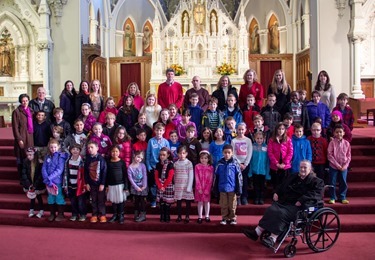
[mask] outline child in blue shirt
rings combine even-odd
[[[299,173],[299,166],[301,161],[303,160],[307,160],[312,161],[312,153],[311,146],[310,142],[303,133],[303,126],[297,123],[294,127],[294,134],[292,137],[293,151],[293,155],[291,173],[295,174]]]

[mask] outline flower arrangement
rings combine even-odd
[[[185,71],[183,67],[181,65],[177,64],[173,64],[169,67],[175,71],[175,75],[178,76],[179,76],[185,73]]]
[[[221,75],[230,75],[236,73],[236,71],[233,66],[227,63],[222,63],[221,65],[216,67],[216,72]]]

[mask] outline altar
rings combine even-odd
[[[151,69],[150,92],[157,93],[157,87],[161,82],[165,80],[165,69],[175,66],[183,67],[184,72],[176,77],[176,81],[180,82],[186,91],[191,85],[191,80],[193,76],[197,75],[201,77],[202,84],[210,93],[214,90],[222,74],[218,73],[217,67],[224,64],[232,66],[235,70],[234,73],[228,73],[232,84],[237,87],[243,83],[243,74],[249,68],[248,55],[248,33],[246,29],[247,24],[243,9],[240,10],[241,14],[238,26],[221,5],[221,1],[213,0],[182,0],[174,15],[166,25],[161,30],[159,16],[156,11],[153,23],[154,30],[153,35],[152,66]]]

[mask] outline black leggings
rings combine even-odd
[[[41,194],[40,194],[36,196],[37,201],[38,199],[39,210],[44,210],[43,199]],[[36,198],[30,200],[30,209],[34,209],[35,205],[35,199]]]
[[[177,209],[178,217],[181,217],[182,213],[182,200],[177,200]],[[185,200],[186,204],[186,217],[189,217],[190,213],[191,204],[191,200]]]
[[[134,194],[135,206],[135,210],[138,210],[140,212],[144,212],[145,210],[145,196],[135,195]]]

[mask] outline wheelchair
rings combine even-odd
[[[324,203],[322,202],[316,207],[310,207],[304,210],[299,211],[295,221],[291,221],[287,229],[283,233],[279,235],[275,244],[271,249],[276,253],[286,239],[291,237],[291,239],[284,249],[284,256],[291,259],[296,253],[296,245],[298,241],[297,237],[301,236],[302,243],[307,244],[309,248],[315,252],[323,252],[329,250],[336,242],[339,236],[340,230],[340,220],[338,214],[332,208],[324,207]],[[260,237],[261,241],[270,235],[270,231],[264,231]]]

